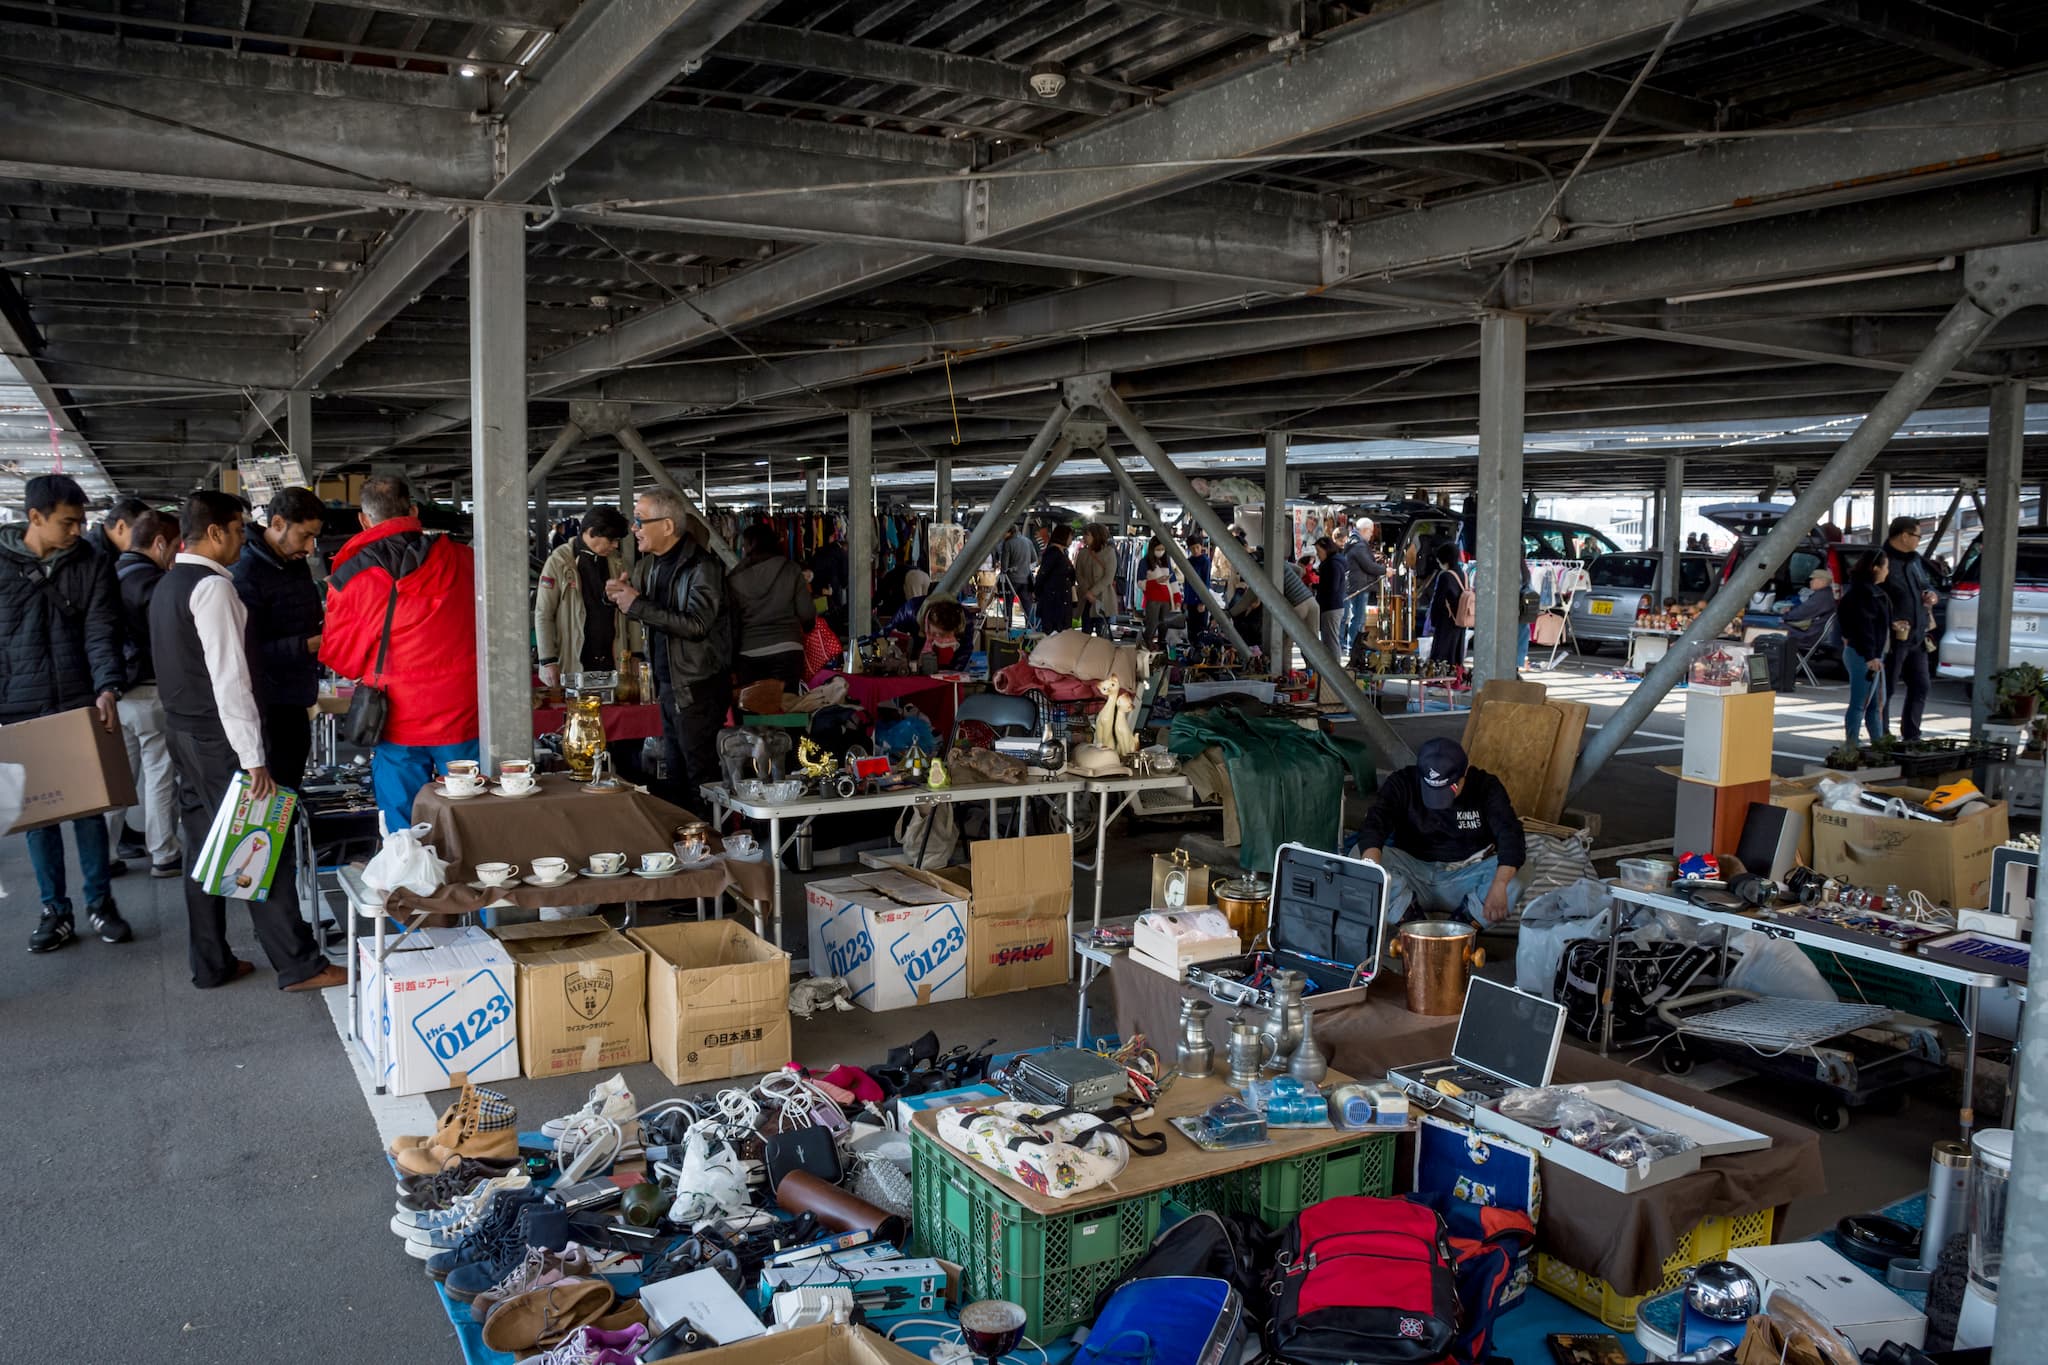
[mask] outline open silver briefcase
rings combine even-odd
[[[1271,1008],[1272,996],[1265,983],[1277,968],[1302,971],[1312,986],[1303,1003],[1312,1010],[1359,1002],[1380,969],[1385,935],[1389,877],[1378,863],[1288,843],[1276,851],[1266,923],[1247,954],[1189,965],[1183,981],[1209,992],[1218,1002],[1235,1007]]]

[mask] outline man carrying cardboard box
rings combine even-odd
[[[77,481],[54,473],[29,479],[25,488],[26,522],[0,526],[0,683],[0,726],[91,706],[106,731],[114,733],[125,670],[119,645],[119,608],[112,566],[82,539],[86,497]],[[38,954],[61,948],[75,937],[73,909],[68,894],[61,823],[29,831],[26,837],[44,911],[29,944]],[[133,937],[111,896],[108,828],[103,814],[96,813],[70,821],[83,879],[88,919],[106,943],[121,943]]]

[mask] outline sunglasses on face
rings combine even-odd
[[[632,527],[636,529],[642,528],[650,522],[661,521],[674,521],[672,517],[643,518],[635,515],[631,520]]]

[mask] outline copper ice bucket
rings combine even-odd
[[[1408,1010],[1425,1016],[1455,1016],[1461,1013],[1471,970],[1484,965],[1484,950],[1476,946],[1477,927],[1465,922],[1422,920],[1402,924],[1390,952],[1404,963]]]

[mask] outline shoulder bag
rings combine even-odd
[[[344,739],[359,747],[373,747],[381,742],[388,721],[389,697],[385,689],[366,678],[358,681],[342,728]],[[390,638],[398,593],[396,579],[393,580],[372,675],[381,683]]]

